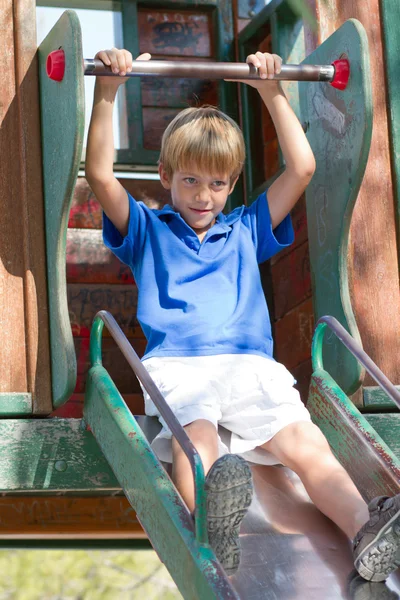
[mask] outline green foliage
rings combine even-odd
[[[180,600],[181,596],[167,571],[153,551],[122,552],[118,551],[45,551],[41,550],[24,551],[0,551],[0,600],[160,600]]]

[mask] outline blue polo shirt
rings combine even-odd
[[[167,205],[161,210],[150,209],[141,202],[137,202],[128,194],[130,206],[129,229],[124,239],[105,214],[103,218],[103,238],[105,243],[120,260],[131,267],[139,291],[137,317],[148,342],[144,358],[156,356],[191,356],[246,353],[272,357],[273,344],[268,310],[261,283],[258,265],[292,243],[294,238],[293,230],[289,216],[273,231],[265,192],[250,206],[237,208],[227,215],[220,214],[201,243],[193,230],[171,206]]]

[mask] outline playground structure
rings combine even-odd
[[[257,597],[272,579],[272,571],[257,572],[258,592],[247,584],[252,570],[250,540],[259,552],[266,539],[265,523],[258,512],[251,514],[245,527],[243,574],[229,583],[205,541],[201,466],[191,450],[198,489],[197,515],[195,528],[167,475],[149,448],[152,424],[133,417],[102,363],[101,338],[103,321],[97,320],[91,332],[91,367],[86,384],[84,418],[56,418],[57,410],[66,410],[77,383],[76,355],[68,315],[65,263],[68,214],[81,159],[83,135],[83,72],[79,23],[73,13],[66,13],[39,48],[41,111],[41,134],[29,119],[21,151],[3,162],[2,198],[5,221],[1,247],[3,310],[6,337],[0,360],[0,451],[5,468],[0,477],[2,495],[0,513],[11,516],[0,531],[4,543],[23,543],[44,535],[65,545],[79,537],[130,548],[143,543],[143,533],[123,493],[131,501],[154,547],[173,575],[185,598]],[[377,231],[385,216],[375,214],[382,198],[376,186],[373,206],[369,195],[368,223],[354,212],[355,203],[368,196],[368,156],[371,144],[374,105],[381,120],[383,107],[372,101],[378,90],[369,76],[378,66],[369,63],[367,35],[360,23],[351,19],[327,37],[321,10],[319,24],[322,43],[304,59],[305,64],[329,65],[344,55],[351,65],[348,88],[339,92],[320,83],[304,83],[288,89],[317,157],[318,170],[306,194],[309,248],[315,317],[331,314],[357,339],[394,383],[398,383],[396,327],[398,323],[398,267],[396,249],[394,204],[387,194],[381,211],[390,217],[385,224],[385,246],[364,231]],[[377,494],[399,492],[396,390],[390,390],[393,400],[369,383],[361,366],[333,335],[327,337],[322,364],[320,334],[308,401],[313,417],[325,432],[333,448],[367,499]],[[22,51],[23,30],[16,28],[16,76],[20,86],[16,104],[10,103],[5,113],[6,133],[14,114],[16,124],[30,111],[23,87],[36,76],[34,65]],[[262,42],[265,25],[287,9],[284,2],[275,2],[263,9],[239,34],[239,58],[243,60],[248,44]],[[242,121],[251,155],[244,182],[249,202],[260,189],[255,172],[251,118]],[[69,60],[64,79],[57,84],[46,76],[48,53],[61,46]],[[23,193],[23,241],[13,222],[16,216],[6,191],[17,184],[12,178],[18,171],[24,175],[18,181]],[[365,295],[359,263],[374,255],[379,276],[370,289],[367,301]],[[23,517],[19,531],[12,513],[17,505],[19,514],[33,514],[32,506],[57,506],[58,517],[46,519],[43,509],[38,519]],[[42,146],[44,202],[41,197],[41,177],[27,149],[33,139]],[[392,145],[396,149],[396,92],[391,91]],[[286,20],[276,39],[283,49],[293,35]],[[15,24],[26,22],[27,1],[15,8]],[[382,150],[382,130],[376,131],[369,158]],[[241,101],[245,114],[253,104],[251,93],[243,89]],[[381,15],[389,36],[391,19],[388,4]],[[277,348],[284,332],[283,317],[276,322]],[[388,146],[386,167],[396,185],[396,164],[390,172]],[[376,309],[385,304],[385,318],[377,320]],[[14,302],[22,279],[23,302]],[[371,319],[360,307],[364,302],[373,314]],[[2,138],[0,149],[2,159],[7,153]],[[371,247],[359,246],[358,239],[366,239]],[[115,332],[115,327],[106,315],[105,322]],[[392,243],[389,261],[386,245]],[[17,260],[21,250],[24,268]],[[287,313],[292,320],[296,307]],[[388,71],[393,63],[387,55]],[[398,9],[393,3],[391,17]],[[111,515],[117,505],[118,517]]]

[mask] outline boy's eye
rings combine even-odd
[[[184,179],[186,180],[185,181],[190,184],[194,184],[196,180],[194,180],[196,179],[192,177],[188,177]]]
[[[223,187],[225,184],[225,182],[220,180],[218,180],[214,182],[214,186],[219,187]]]

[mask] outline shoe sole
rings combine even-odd
[[[207,509],[209,542],[222,566],[228,575],[234,574],[238,569],[240,561],[240,554],[239,533],[240,525],[251,503],[253,491],[251,471],[246,461],[239,456],[227,454],[216,461],[208,473],[205,486],[207,493]]]
[[[374,539],[360,554],[354,562],[354,566],[362,577],[368,581],[379,582],[384,581],[400,564],[398,553],[400,542],[400,509],[382,529]]]

